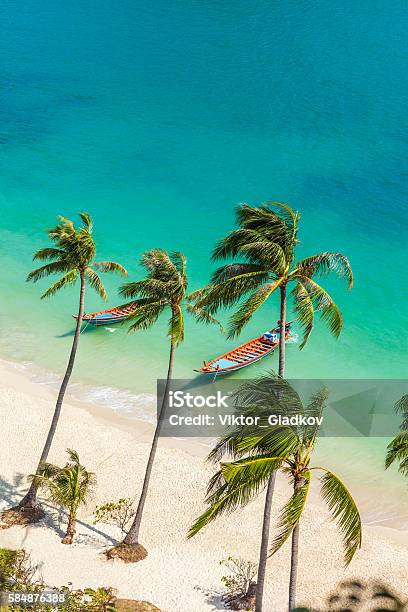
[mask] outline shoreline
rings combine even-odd
[[[142,416],[134,415],[127,411],[116,408],[110,408],[107,401],[102,404],[88,398],[90,391],[106,389],[101,387],[93,387],[79,382],[75,382],[67,387],[64,404],[84,411],[109,428],[113,427],[131,436],[135,441],[149,445],[154,434],[156,407],[156,400],[154,396],[149,397],[150,404],[147,410],[145,404]],[[30,395],[51,402],[50,421],[61,376],[51,371],[41,368],[30,362],[21,363],[0,357],[0,390],[5,380],[10,381],[15,388],[22,389]],[[382,485],[377,482],[360,478],[353,484],[359,498],[363,521],[366,525],[390,528],[401,533],[408,532],[408,502],[401,504],[399,495],[401,491],[392,490],[390,478],[391,473],[386,474],[395,503],[372,510],[370,500],[378,495]],[[323,453],[325,462],[330,457],[337,471],[340,466],[350,479],[351,474],[359,473],[363,466],[354,467],[354,462],[363,459],[368,449],[354,447],[354,461],[343,465],[341,461],[336,463],[342,448],[348,446],[348,453],[353,449],[349,439],[345,438],[344,442],[340,439],[322,439],[321,446],[326,447]],[[179,450],[204,461],[212,446],[212,438],[183,438],[162,436],[159,443],[161,448]],[[127,390],[108,387],[107,390],[116,398],[125,397],[126,401],[137,400],[133,409],[137,410],[139,397]],[[327,442],[330,442],[329,448],[334,447],[334,459],[331,458],[331,453],[327,448]],[[394,483],[403,485],[401,477],[397,474]],[[368,475],[373,477],[375,470]]]
[[[208,449],[201,448],[192,440],[161,439],[142,525],[141,540],[149,552],[147,559],[135,565],[125,565],[119,561],[106,561],[102,551],[121,538],[116,528],[92,523],[92,513],[96,505],[126,496],[137,497],[145,467],[153,428],[151,424],[110,413],[107,409],[85,404],[68,396],[64,405],[56,436],[50,454],[50,461],[62,464],[66,458],[65,449],[72,446],[78,451],[83,464],[97,474],[98,483],[93,500],[80,514],[77,534],[73,545],[65,546],[60,543],[62,525],[58,522],[58,512],[47,503],[47,522],[26,528],[16,527],[0,531],[0,546],[27,549],[35,563],[40,563],[44,579],[50,584],[61,585],[71,581],[75,588],[110,586],[118,589],[120,596],[148,600],[165,612],[181,611],[200,612],[213,610],[222,587],[221,578],[225,571],[218,562],[231,555],[257,561],[263,506],[263,495],[240,511],[221,517],[191,540],[186,540],[186,534],[193,521],[204,509],[205,488],[213,469],[203,461]],[[299,602],[314,606],[332,590],[339,581],[346,578],[376,578],[403,592],[406,582],[405,568],[408,564],[408,531],[365,525],[363,547],[349,568],[344,570],[339,535],[314,487],[301,527],[299,586]],[[25,488],[25,476],[34,469],[54,406],[55,396],[51,389],[30,380],[12,364],[0,362],[0,427],[8,433],[2,448],[0,483],[2,509],[17,501]],[[285,546],[268,565],[268,586],[264,598],[280,609],[285,609],[288,575],[289,547]],[[274,517],[288,497],[288,486],[279,479],[274,504]],[[323,537],[325,543],[324,550],[317,551]],[[279,574],[279,582],[272,578]]]

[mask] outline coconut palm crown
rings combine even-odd
[[[48,236],[55,246],[43,248],[36,252],[32,259],[49,262],[32,271],[28,274],[27,281],[36,282],[45,277],[55,274],[61,274],[60,278],[41,295],[42,299],[52,296],[64,287],[74,284],[79,278],[87,281],[105,301],[107,296],[102,280],[96,270],[103,272],[118,272],[123,275],[127,275],[125,268],[119,264],[111,261],[95,262],[96,248],[92,234],[93,230],[92,220],[89,214],[85,212],[78,213],[83,224],[79,227],[75,227],[73,221],[60,215],[58,224],[48,231]]]
[[[220,307],[232,307],[245,298],[231,318],[229,329],[229,337],[237,336],[255,313],[270,296],[279,288],[284,289],[289,283],[293,285],[291,294],[297,319],[304,333],[300,348],[304,347],[313,329],[315,313],[319,313],[336,337],[340,334],[343,324],[342,313],[328,292],[315,280],[332,272],[345,279],[350,289],[353,285],[353,274],[348,258],[339,252],[324,252],[295,261],[300,214],[292,210],[288,205],[278,202],[271,202],[257,207],[241,204],[236,211],[236,216],[239,227],[231,232],[216,245],[212,255],[213,261],[230,258],[237,261],[222,266],[215,271],[208,286],[194,293],[191,297],[200,308],[204,308],[209,314],[214,314]]]
[[[144,253],[141,260],[141,264],[147,272],[146,277],[141,280],[124,284],[120,289],[121,296],[134,300],[135,310],[126,320],[130,323],[129,332],[147,329],[153,326],[162,313],[169,309],[171,315],[168,328],[168,336],[175,347],[184,340],[184,308],[198,320],[207,323],[217,323],[213,316],[205,309],[198,305],[184,302],[186,297],[187,285],[186,257],[180,252],[169,253],[161,249],[153,249]]]
[[[226,455],[230,455],[234,461],[220,462],[220,468],[209,482],[206,501],[209,507],[195,522],[188,533],[190,538],[224,512],[229,513],[248,504],[266,487],[273,473],[280,471],[289,479],[294,492],[282,509],[277,523],[278,531],[271,545],[270,555],[275,554],[292,535],[292,551],[289,593],[289,610],[293,609],[295,602],[298,558],[299,524],[307,502],[313,474],[320,472],[321,495],[338,526],[343,539],[345,565],[349,564],[361,544],[362,531],[361,520],[355,501],[345,485],[338,476],[325,467],[310,465],[319,425],[271,425],[268,419],[271,414],[290,416],[321,417],[329,394],[325,388],[314,393],[308,404],[304,405],[297,393],[285,380],[271,373],[242,385],[235,395],[236,406],[240,415],[244,415],[244,422],[251,422],[247,417],[258,417],[258,422],[254,419],[255,425],[237,427],[219,440],[209,456],[210,461],[218,462]]]

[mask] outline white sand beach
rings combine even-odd
[[[205,447],[193,441],[160,440],[140,537],[149,554],[143,562],[127,565],[117,560],[108,562],[102,553],[121,535],[113,528],[91,522],[95,505],[124,496],[137,496],[149,450],[148,444],[152,431],[151,425],[113,415],[107,410],[68,399],[64,405],[61,419],[50,456],[52,462],[64,464],[66,447],[76,448],[85,467],[97,473],[98,482],[93,500],[81,514],[73,546],[62,546],[60,539],[65,523],[59,526],[57,510],[47,506],[47,521],[27,528],[15,527],[0,531],[0,547],[25,548],[39,567],[46,583],[57,586],[71,581],[74,587],[112,586],[124,597],[147,600],[167,612],[202,612],[222,609],[218,594],[222,591],[221,577],[226,571],[218,562],[231,554],[257,561],[262,516],[263,496],[241,511],[219,519],[191,540],[186,540],[186,534],[195,517],[204,510],[203,499],[211,468],[203,462]],[[365,525],[363,546],[348,569],[344,571],[339,537],[326,509],[318,499],[317,486],[301,525],[300,564],[298,583],[298,603],[317,605],[343,578],[378,579],[385,581],[401,593],[407,594],[408,532]],[[11,364],[2,362],[0,369],[0,493],[2,509],[17,502],[26,487],[25,476],[35,468],[54,407],[55,393],[46,387],[30,381],[29,377]],[[266,595],[266,611],[285,612],[289,572],[289,545],[269,561]],[[287,487],[279,481],[274,505],[276,512],[286,498]]]

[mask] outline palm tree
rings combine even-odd
[[[300,521],[307,502],[312,476],[316,470],[324,473],[320,478],[322,496],[338,525],[343,538],[345,553],[345,564],[349,564],[361,543],[361,519],[356,505],[349,491],[339,477],[325,467],[311,467],[311,459],[321,418],[328,395],[326,388],[313,394],[310,402],[304,407],[298,395],[287,382],[272,375],[244,384],[236,393],[236,403],[240,414],[259,418],[258,425],[238,427],[219,441],[208,458],[218,461],[226,453],[233,455],[233,462],[221,462],[219,470],[209,482],[207,501],[209,508],[196,520],[189,533],[190,538],[211,521],[224,512],[230,512],[247,504],[267,486],[273,473],[280,471],[292,482],[293,495],[283,508],[278,521],[279,532],[273,541],[269,555],[276,553],[291,536],[291,563],[289,593],[289,612],[295,607]],[[307,425],[270,425],[269,418],[271,413],[289,416],[300,415],[309,420]]]
[[[343,326],[342,312],[329,294],[316,280],[332,272],[345,279],[350,289],[353,285],[353,274],[348,258],[338,252],[324,252],[296,261],[296,248],[298,244],[298,229],[300,215],[284,203],[274,202],[255,207],[243,204],[237,208],[236,215],[239,228],[231,232],[217,244],[212,256],[213,261],[229,258],[242,260],[226,264],[216,270],[209,285],[191,295],[197,306],[213,315],[220,307],[231,307],[244,300],[230,319],[229,337],[236,337],[259,309],[278,289],[280,294],[280,334],[278,374],[283,378],[285,374],[285,338],[288,285],[293,285],[290,295],[292,299],[296,319],[303,331],[303,338],[299,349],[304,347],[313,329],[315,313],[319,314],[322,320],[327,323],[332,334],[338,338]],[[257,582],[257,612],[261,612],[266,569],[272,502],[276,474],[273,472],[266,491]]]
[[[68,515],[67,529],[66,534],[62,540],[63,544],[71,544],[75,533],[76,521],[79,506],[85,504],[91,493],[93,487],[96,483],[95,475],[91,472],[88,472],[80,463],[79,457],[77,452],[71,449],[67,449],[67,453],[69,457],[69,461],[63,468],[49,463],[43,463],[40,474],[36,474],[29,476],[38,488],[43,488],[47,493],[50,500],[62,508],[67,509]]]
[[[385,464],[385,468],[388,469],[393,463],[399,463],[398,468],[399,471],[403,476],[408,477],[408,395],[404,395],[395,405],[395,409],[396,413],[402,415],[402,422],[400,426],[400,432],[389,444],[387,448],[387,452]]]
[[[36,473],[41,474],[42,466],[47,460],[58,422],[66,389],[73,370],[80,334],[84,311],[84,305],[85,287],[87,282],[105,301],[107,296],[102,280],[96,270],[104,272],[118,272],[123,275],[127,275],[126,270],[120,265],[111,261],[95,262],[96,248],[93,236],[93,228],[90,215],[85,212],[78,213],[83,224],[76,228],[72,221],[64,217],[59,217],[59,222],[55,228],[48,230],[48,237],[56,246],[41,249],[35,253],[33,259],[49,262],[29,273],[27,280],[35,282],[54,274],[62,275],[40,298],[44,299],[54,295],[63,288],[75,284],[78,279],[80,283],[79,305],[75,332],[66,371],[61,384],[51,424],[37,468]],[[36,504],[37,490],[37,481],[33,479],[29,490],[17,507],[5,512],[23,512],[25,522],[31,516],[33,520],[38,520],[43,513]]]
[[[127,318],[131,322],[129,332],[147,329],[154,325],[161,314],[168,311],[170,315],[168,334],[170,342],[170,349],[166,383],[163,395],[162,403],[154,434],[147,464],[141,492],[135,516],[132,524],[122,543],[106,552],[108,557],[118,557],[127,562],[136,562],[146,557],[147,551],[139,542],[139,534],[153,466],[155,458],[162,420],[167,404],[168,393],[172,377],[175,349],[184,341],[184,310],[193,314],[198,321],[209,323],[216,323],[215,319],[203,309],[191,304],[185,304],[187,285],[186,259],[182,253],[177,252],[170,254],[160,249],[155,249],[145,252],[140,263],[148,271],[145,279],[124,284],[120,290],[121,295],[132,299],[137,307],[134,313]]]

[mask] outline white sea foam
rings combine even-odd
[[[156,398],[153,394],[145,393],[140,393],[136,394],[129,391],[107,386],[91,386],[80,383],[70,383],[67,394],[76,400],[90,403],[111,409],[115,412],[131,418],[135,418],[147,421],[151,423],[156,423]],[[20,362],[15,362],[7,361],[8,364],[13,366],[17,370],[24,371],[29,377],[32,382],[48,387],[54,390],[58,390],[61,383],[61,375],[46,369],[40,368],[30,361]]]

